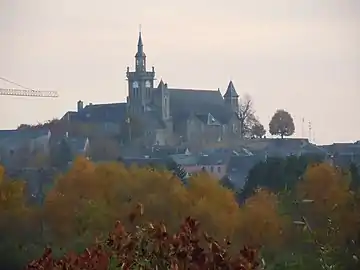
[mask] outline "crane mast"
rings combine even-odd
[[[0,88],[0,95],[12,96],[27,97],[35,97],[52,98],[56,98],[59,96],[57,92],[55,91],[41,91],[37,90],[17,89],[12,89]]]

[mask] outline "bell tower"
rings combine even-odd
[[[135,55],[135,71],[130,71],[130,68],[128,66],[127,69],[126,75],[128,82],[128,96],[127,100],[129,113],[134,114],[141,114],[145,112],[147,107],[151,102],[152,98],[152,89],[154,88],[155,72],[154,66],[151,71],[146,71],[146,54],[144,53],[144,49],[141,29],[139,32],[137,46],[137,51]]]

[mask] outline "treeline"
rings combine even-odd
[[[352,184],[358,176],[325,163],[305,162],[297,158],[285,160],[271,160],[261,163],[250,172],[248,184],[240,195],[204,173],[199,174],[187,180],[186,185],[169,171],[160,169],[131,167],[127,168],[120,163],[109,163],[95,164],[83,158],[77,158],[69,172],[58,176],[53,187],[46,195],[41,205],[27,205],[24,194],[25,186],[20,180],[6,179],[3,170],[0,171],[0,244],[1,263],[3,269],[21,269],[26,263],[35,258],[40,257],[45,246],[51,245],[56,257],[70,251],[81,252],[96,241],[105,241],[117,220],[121,220],[125,228],[131,230],[132,225],[127,217],[137,204],[141,203],[145,210],[139,222],[164,222],[169,233],[176,232],[183,220],[190,216],[199,221],[203,230],[216,240],[222,243],[225,238],[232,243],[228,251],[235,253],[245,246],[257,247],[268,269],[320,269],[327,266],[333,269],[357,269],[360,256],[359,236],[360,226],[360,192]],[[242,202],[239,206],[239,195]]]

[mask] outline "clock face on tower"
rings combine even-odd
[[[134,81],[132,85],[133,88],[139,88],[138,82],[136,81]]]
[[[149,80],[147,80],[145,84],[146,89],[147,88],[150,88],[151,86],[151,84]]]

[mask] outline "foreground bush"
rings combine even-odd
[[[162,270],[168,269],[175,270],[196,269],[200,270],[213,269],[226,269],[243,270],[258,269],[259,264],[257,250],[246,247],[235,256],[229,254],[230,243],[225,240],[224,243],[219,243],[205,233],[201,233],[198,220],[188,217],[180,227],[177,233],[170,235],[167,230],[164,224],[160,223],[155,225],[150,223],[142,226],[134,226],[133,231],[126,231],[122,223],[117,221],[114,229],[109,235],[107,239],[87,249],[81,254],[69,254],[59,259],[54,259],[52,255],[52,250],[48,247],[40,259],[30,262],[25,269],[30,270],[41,269],[45,270],[64,269],[104,270],[111,269],[155,269]],[[138,205],[137,209],[131,214],[129,218],[132,223],[137,215],[143,215],[142,206]]]

